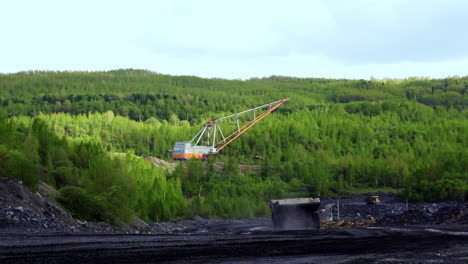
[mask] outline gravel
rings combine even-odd
[[[327,219],[338,220],[338,202],[339,204],[339,219],[374,218],[376,220],[375,226],[397,226],[420,225],[459,224],[466,224],[468,212],[468,202],[455,201],[438,203],[408,203],[402,202],[395,193],[386,193],[380,192],[378,193],[362,194],[340,197],[321,197],[321,207],[319,210],[321,219]],[[378,195],[382,203],[372,204],[368,204],[364,201],[372,195]]]

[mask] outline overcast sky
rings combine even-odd
[[[215,0],[119,1],[81,0],[77,1],[53,0],[29,1],[16,0],[0,2],[0,73],[7,73],[31,70],[68,70],[91,71],[127,68],[145,69],[165,74],[240,79],[278,75],[305,77],[352,78],[402,78],[414,76],[439,77],[468,75],[468,1],[458,0],[376,0],[372,1],[356,0],[296,0],[233,0],[229,1]]]

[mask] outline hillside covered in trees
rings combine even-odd
[[[134,213],[147,221],[199,215],[210,217],[260,217],[269,215],[265,200],[285,197],[342,194],[367,189],[395,189],[411,201],[467,200],[468,196],[468,77],[453,77],[445,79],[414,78],[403,80],[338,80],[314,78],[297,78],[274,76],[268,78],[243,80],[206,79],[189,76],[170,76],[139,70],[118,70],[106,72],[26,72],[0,75],[0,176],[20,179],[33,189],[40,179],[56,187],[60,191],[57,199],[62,205],[81,219],[112,222],[129,221]],[[213,158],[226,163],[221,174],[214,171],[213,160],[206,162],[193,160],[177,167],[172,174],[158,168],[139,157],[147,155],[169,160],[174,142],[190,140],[208,118],[216,118],[287,97],[291,99]],[[262,169],[257,173],[240,174],[238,163],[259,164]],[[253,159],[255,155],[263,156],[263,160]]]

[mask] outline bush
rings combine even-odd
[[[12,179],[20,179],[27,186],[34,189],[39,181],[39,170],[35,166],[31,160],[26,157],[24,153],[14,150],[8,150],[5,145],[0,145],[0,176],[5,177]]]
[[[57,201],[61,204],[75,217],[81,220],[90,221],[102,221],[114,223],[117,222],[115,218],[109,210],[110,206],[108,204],[105,199],[99,196],[94,196],[90,194],[84,189],[80,187],[72,186],[68,186],[60,189],[57,199]]]

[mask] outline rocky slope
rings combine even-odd
[[[133,226],[125,225],[117,227],[104,223],[90,223],[77,220],[59,206],[52,198],[57,193],[54,189],[42,182],[38,186],[37,191],[33,192],[23,185],[21,181],[0,177],[0,228],[2,232],[40,232],[44,231],[61,232],[119,232],[130,233],[151,232],[155,231],[150,226],[138,218],[135,217]]]

